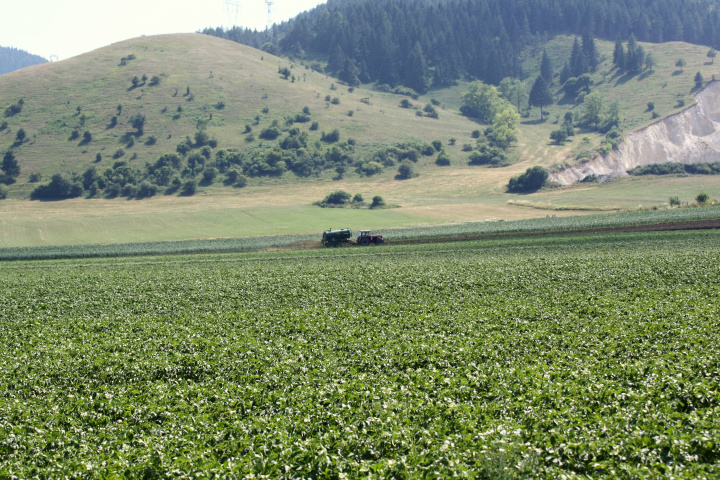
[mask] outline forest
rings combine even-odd
[[[376,82],[380,85],[404,85],[422,93],[433,86],[447,86],[459,79],[468,77],[497,85],[504,77],[522,77],[520,55],[524,48],[555,34],[589,34],[597,38],[626,41],[632,35],[639,41],[656,43],[680,41],[720,48],[720,17],[715,0],[685,1],[681,0],[489,0],[330,0],[326,4],[301,14],[291,20],[261,32],[235,28],[229,30],[207,28],[203,32],[276,53],[298,58],[324,58],[327,62],[327,70],[349,84]]]
[[[38,64],[47,62],[47,60],[37,55],[34,55],[16,48],[0,46],[0,75],[14,71],[19,69]]]

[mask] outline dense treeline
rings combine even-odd
[[[701,163],[691,164],[685,164],[673,162],[666,162],[668,163],[643,165],[628,170],[628,174],[636,176],[649,175],[676,175],[680,174],[701,175],[720,175],[720,162]]]
[[[430,85],[446,85],[466,75],[494,84],[506,77],[520,77],[519,51],[539,36],[563,33],[582,34],[589,31],[596,37],[612,40],[629,38],[631,34],[639,41],[657,42],[684,41],[720,48],[720,13],[714,0],[550,0],[330,0],[326,4],[301,14],[288,22],[266,31],[207,29],[207,33],[286,55],[301,56],[307,53],[324,56],[329,61],[329,69],[349,84],[372,81],[392,85],[403,84],[423,93]]]
[[[0,75],[3,74],[12,72],[19,69],[38,64],[47,62],[47,60],[37,55],[34,55],[19,49],[8,47],[4,47],[0,46]]]

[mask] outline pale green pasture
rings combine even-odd
[[[60,245],[148,242],[216,238],[319,233],[328,228],[350,227],[354,230],[365,228],[385,228],[440,223],[437,219],[426,218],[392,209],[374,210],[327,209],[309,206],[294,206],[290,207],[253,207],[187,211],[168,209],[154,209],[144,213],[135,211],[113,211],[107,214],[97,213],[74,214],[69,208],[65,214],[37,215],[9,218],[6,211],[0,211],[0,248]]]

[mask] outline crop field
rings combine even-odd
[[[0,276],[0,478],[615,478],[696,478],[720,476],[720,255],[720,230],[678,232],[574,234],[376,248],[1,262]]]

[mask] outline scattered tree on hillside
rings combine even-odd
[[[684,66],[686,65],[686,61],[682,58],[680,58],[676,61],[675,66],[679,68],[682,73],[684,70]]]
[[[701,73],[698,71],[695,76],[694,79],[695,84],[696,88],[700,88],[702,87],[704,83],[704,79]]]
[[[710,48],[707,53],[707,57],[711,59],[711,64],[714,64],[714,58],[716,57],[717,53],[716,49]]]
[[[16,178],[20,173],[20,167],[18,163],[12,150],[9,150],[4,154],[2,163],[0,166],[3,173],[0,177],[0,184],[6,184],[8,185],[14,183]]]

